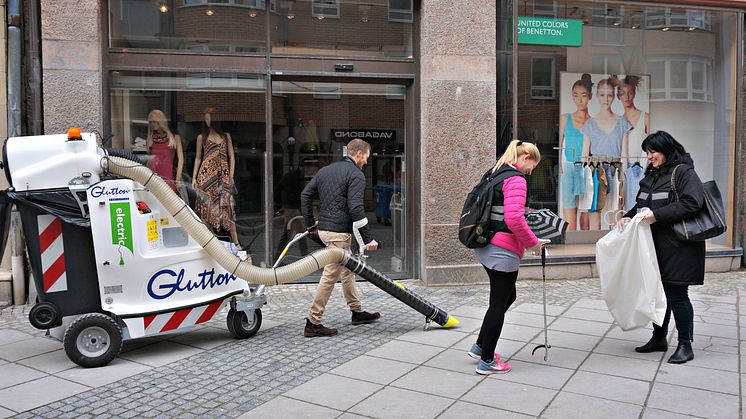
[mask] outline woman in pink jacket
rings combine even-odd
[[[550,240],[539,240],[530,229],[526,221],[525,212],[527,197],[527,183],[525,175],[529,175],[538,164],[541,158],[539,150],[534,144],[514,139],[491,171],[497,175],[508,171],[509,177],[495,185],[491,215],[493,230],[497,232],[486,247],[475,249],[476,256],[487,272],[490,283],[489,305],[477,340],[468,353],[470,357],[479,360],[476,372],[481,375],[510,372],[510,364],[501,361],[499,355],[495,351],[503,326],[505,314],[516,298],[516,281],[521,258],[527,248],[536,253]]]

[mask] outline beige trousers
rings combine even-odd
[[[342,291],[350,310],[358,312],[363,310],[357,295],[357,289],[355,281],[355,274],[340,264],[330,264],[325,266],[323,274],[317,287],[315,295],[309,314],[309,320],[314,324],[321,324],[325,307],[337,281],[341,279],[342,285]],[[325,231],[319,231],[319,236],[327,247],[336,247],[350,250],[351,246],[351,234]]]

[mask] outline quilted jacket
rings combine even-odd
[[[525,209],[527,197],[527,182],[524,176],[514,176],[505,180],[502,185],[504,200],[503,204],[505,217],[505,223],[512,233],[502,232],[495,233],[490,243],[516,253],[521,259],[524,254],[524,250],[537,244],[538,240],[534,233],[530,230],[525,217]]]
[[[364,174],[350,157],[345,157],[341,161],[335,162],[320,169],[314,177],[306,186],[301,194],[301,210],[307,227],[312,226],[316,221],[313,212],[312,204],[314,199],[319,199],[318,230],[345,233],[352,233],[353,221],[367,219],[364,209],[364,192],[366,183]],[[367,224],[359,229],[365,245],[374,239]]]

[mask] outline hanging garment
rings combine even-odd
[[[593,184],[592,195],[592,202],[591,206],[589,210],[591,212],[596,212],[597,210],[599,187],[598,168],[594,167],[593,170],[592,180]]]
[[[644,178],[644,170],[640,165],[634,164],[627,168],[625,175],[625,183],[626,183],[624,199],[624,206],[625,212],[630,210],[635,205],[637,194],[639,190],[639,182]]]
[[[585,193],[586,178],[586,174],[585,167],[580,163],[573,163],[573,185],[572,194],[577,197],[581,196]]]
[[[604,213],[602,216],[602,229],[613,228],[616,222],[617,214],[623,215],[623,211],[619,209],[619,186],[620,188],[619,176],[620,172],[618,168],[613,165],[610,165],[610,170],[611,176],[609,181],[610,191],[606,198],[606,202],[604,206]]]
[[[633,129],[629,131],[628,138],[628,145],[629,163],[630,165],[638,162],[644,170],[648,162],[646,154],[641,148],[642,142],[646,138],[645,127],[645,112],[641,111],[636,124]]]
[[[580,197],[578,201],[578,210],[582,212],[588,212],[592,206],[593,198],[593,179],[592,170],[590,166],[583,166],[585,184],[583,193]]]
[[[203,222],[216,230],[222,229],[228,231],[233,228],[235,221],[235,201],[231,190],[233,184],[230,174],[228,160],[227,139],[211,131],[207,138],[203,140],[203,154],[201,164],[195,182],[198,197],[194,211],[199,215]]]
[[[596,211],[603,211],[606,201],[606,197],[608,193],[608,181],[605,169],[603,168],[602,164],[597,165],[598,181],[599,185],[596,200]]]
[[[154,130],[152,137],[152,143],[150,149],[150,158],[147,163],[147,167],[157,174],[176,192],[173,166],[176,150],[169,147],[169,139],[166,133],[161,133]]]

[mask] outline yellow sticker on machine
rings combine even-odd
[[[154,242],[158,240],[158,228],[156,220],[152,219],[151,220],[147,220],[147,234],[148,242]]]
[[[161,226],[164,226],[169,225],[169,219],[167,218],[161,218],[160,221]]]

